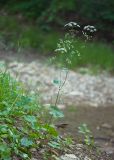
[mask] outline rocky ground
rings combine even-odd
[[[58,90],[59,83],[64,81],[67,70],[63,69],[64,70],[58,69],[53,66],[48,65],[48,63],[45,63],[43,59],[34,54],[33,55],[26,53],[22,54],[16,54],[13,52],[7,52],[3,50],[0,50],[0,63],[1,69],[7,68],[7,71],[11,73],[12,76],[25,83],[26,86],[33,92],[35,91],[39,93],[42,101],[45,105],[50,103],[54,103],[55,98],[57,94]],[[68,71],[68,76],[65,84],[62,91],[60,100],[58,106],[59,107],[63,109],[67,106],[71,105],[76,106],[78,106],[102,107],[113,106],[114,104],[114,77],[109,74],[105,72],[102,73],[98,75],[81,74],[79,69],[78,72],[72,71]],[[72,152],[65,155],[61,157],[61,160],[110,160],[110,158],[105,154],[104,153],[100,156],[96,155],[95,157],[96,152],[93,151],[88,153],[83,145],[79,145],[77,146],[75,145],[76,148]],[[61,81],[60,79],[61,76]]]
[[[58,106],[62,107],[66,107],[63,105],[84,105],[96,107],[103,106],[110,106],[114,105],[114,77],[105,72],[98,75],[81,74],[79,69],[78,73],[74,71],[69,71],[67,79],[65,84],[61,93],[60,105]],[[19,59],[15,57],[15,55],[9,57],[8,55],[3,52],[1,57],[1,61],[6,65],[8,70],[11,74],[12,76],[16,77],[21,81],[25,83],[31,90],[36,90],[36,92],[39,92],[42,99],[44,103],[52,103],[54,100],[58,91],[59,84],[56,84],[56,82],[60,82],[60,73],[61,75],[61,82],[63,82],[67,71],[63,69],[58,69],[54,67],[50,66],[42,60],[35,57],[35,59],[30,57],[29,61],[28,62],[26,57]]]

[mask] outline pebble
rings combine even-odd
[[[103,128],[108,129],[112,129],[112,126],[111,125],[107,123],[104,123],[100,126]]]
[[[83,158],[85,159],[83,160],[92,160],[87,156]]]
[[[73,154],[65,154],[66,155],[62,155],[60,158],[60,160],[79,160],[81,159]]]

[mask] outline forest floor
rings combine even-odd
[[[62,91],[60,101],[58,105],[59,108],[62,109],[65,114],[65,118],[56,123],[68,123],[68,126],[64,129],[60,128],[60,131],[62,134],[65,133],[71,134],[76,141],[78,136],[79,136],[77,127],[82,123],[86,123],[91,130],[95,139],[96,146],[102,150],[101,154],[97,154],[96,150],[94,149],[90,151],[88,148],[83,145],[77,145],[73,148],[71,153],[75,155],[74,159],[77,160],[76,157],[80,154],[78,153],[83,153],[81,158],[79,160],[110,160],[109,155],[114,159],[114,101],[114,77],[107,72],[103,71],[102,73],[95,75],[90,75],[89,72],[84,74],[81,73],[83,69],[83,67],[77,71],[70,71],[65,85]],[[25,53],[25,51],[17,54],[13,51],[7,51],[0,49],[0,60],[1,64],[4,64],[7,69],[11,74],[14,78],[15,77],[20,81],[21,81],[29,88],[31,92],[35,92],[40,93],[40,97],[42,105],[46,105],[54,103],[55,98],[57,94],[58,89],[58,85],[54,83],[53,84],[54,80],[59,80],[61,71],[62,75],[62,81],[64,81],[65,76],[66,72],[65,70],[61,70],[52,66],[50,66],[46,60],[37,54],[32,54],[28,52]],[[71,158],[66,157],[66,160]],[[88,157],[84,155],[90,155]]]

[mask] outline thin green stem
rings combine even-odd
[[[68,76],[68,72],[66,72],[66,75],[64,80],[62,84],[62,86],[60,83],[59,88],[57,94],[57,96],[55,102],[55,106],[57,106],[59,98],[60,93],[62,89],[66,82]]]

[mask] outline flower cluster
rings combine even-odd
[[[75,22],[71,22],[67,23],[64,27],[76,27],[80,28],[80,25]]]
[[[60,99],[60,93],[64,86],[68,76],[68,68],[73,68],[72,67],[72,61],[73,63],[74,59],[78,59],[77,60],[81,58],[81,54],[80,53],[81,49],[85,47],[84,45],[80,46],[76,45],[79,43],[77,43],[79,39],[78,40],[78,35],[83,35],[85,39],[85,42],[91,38],[91,34],[88,34],[88,30],[90,32],[95,32],[96,30],[94,26],[89,26],[91,25],[85,26],[82,30],[82,27],[76,23],[74,22],[70,22],[64,26],[66,30],[67,26],[68,28],[68,30],[64,37],[65,38],[59,39],[59,42],[57,43],[57,47],[55,51],[56,54],[55,55],[51,60],[53,60],[59,67],[66,68],[65,71],[65,76],[62,77],[63,72],[60,72],[60,79],[54,79],[53,83],[58,85],[58,90],[54,106],[56,106],[58,103]],[[59,61],[59,63],[56,63],[57,61],[58,59]]]
[[[64,25],[66,26],[63,27],[67,28],[68,26],[68,30],[64,37],[65,38],[60,39],[58,43],[57,44],[57,50],[56,48],[55,52],[60,54],[56,55],[55,55],[54,59],[55,61],[58,56],[61,63],[65,65],[65,67],[70,67],[72,66],[72,62],[75,56],[76,57],[78,58],[76,59],[80,59],[81,57],[81,56],[80,52],[82,48],[85,48],[85,45],[81,46],[81,47],[76,45],[78,41],[78,37],[82,35],[83,36],[84,36],[85,43],[89,40],[91,40],[92,36],[92,32],[93,34],[96,30],[97,31],[95,27],[90,25],[89,25],[82,27],[77,23],[75,22],[70,22]]]
[[[63,38],[65,39],[60,39],[58,43],[57,44],[57,49],[54,51],[57,53],[63,54],[59,56],[63,56],[60,58],[64,59],[64,61],[68,68],[69,65],[71,65],[73,56],[77,54],[77,57],[81,55],[80,54],[79,51],[75,48],[74,44],[77,42],[75,42],[76,40],[69,34],[68,36],[68,34]]]
[[[92,33],[97,31],[95,27],[93,26],[88,25],[83,28],[84,31],[88,31]]]

